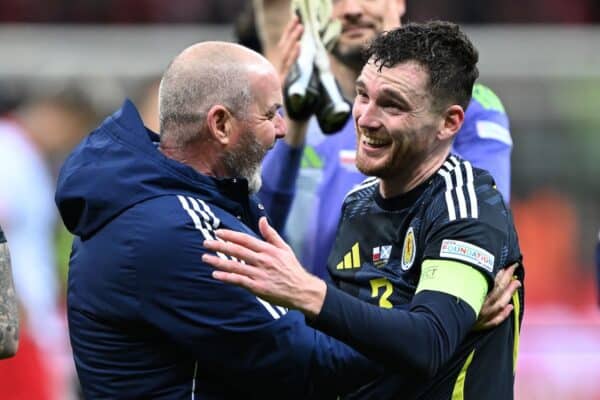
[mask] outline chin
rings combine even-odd
[[[251,195],[258,193],[262,185],[262,181],[261,174],[260,170],[259,170],[247,178],[248,184],[248,190]]]
[[[386,170],[386,166],[382,166],[375,163],[363,162],[357,159],[356,162],[356,166],[359,171],[365,175],[370,176],[381,177],[385,174]]]
[[[355,40],[354,43],[347,43],[349,42],[340,43],[334,48],[332,54],[339,60],[345,64],[360,66],[364,64],[362,56],[362,51],[364,44],[364,40]]]

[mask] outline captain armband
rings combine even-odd
[[[416,293],[424,290],[428,290],[440,292],[456,297],[466,302],[474,311],[477,318],[481,309],[488,291],[488,284],[484,275],[472,266],[455,261],[435,259],[428,259],[423,262],[421,270],[421,274],[417,288]]]

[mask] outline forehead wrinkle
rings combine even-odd
[[[430,96],[426,88],[427,83],[422,81],[427,78],[426,72],[418,63],[409,61],[402,63],[390,68],[384,67],[380,70],[378,66],[370,62],[364,67],[357,81],[357,85],[360,83],[366,86],[366,81],[378,82],[376,87],[379,95],[384,94],[403,99],[412,103],[416,100],[426,99]],[[398,69],[402,69],[401,74]],[[426,73],[422,75],[420,72]]]

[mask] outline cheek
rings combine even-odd
[[[368,1],[364,2],[363,7],[364,12],[369,18],[373,20],[382,21],[387,10],[385,8],[386,2],[381,0],[374,1]]]
[[[355,120],[359,118],[360,114],[360,110],[362,106],[361,106],[356,98],[354,99],[352,110],[352,114]]]

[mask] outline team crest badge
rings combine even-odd
[[[411,268],[414,262],[416,254],[416,242],[413,228],[409,227],[405,237],[403,246],[401,262],[401,266],[402,270],[406,271]]]
[[[383,246],[378,246],[373,248],[372,259],[374,265],[378,268],[380,268],[387,264],[391,254],[392,245],[385,245]]]

